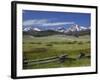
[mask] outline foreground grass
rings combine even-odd
[[[48,57],[57,56],[64,54],[66,54],[70,56],[71,57],[76,57],[82,52],[86,54],[86,55],[90,55],[91,51],[90,53],[90,39],[89,35],[85,36],[81,36],[78,38],[72,36],[56,35],[55,36],[41,37],[40,37],[24,36],[23,39],[23,57],[28,60],[32,60],[41,59]],[[64,67],[73,67],[86,66],[90,66],[90,58],[86,58],[88,59],[84,59],[73,61],[65,61],[64,63],[60,63],[57,61],[44,64],[30,65],[32,66],[24,65],[28,67],[22,67],[25,69],[30,69],[45,68],[49,68]]]

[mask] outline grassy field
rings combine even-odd
[[[90,53],[90,36],[88,35],[78,37],[78,38],[73,36],[57,35],[42,37],[38,37],[28,36],[24,35],[23,38],[23,59],[30,60],[35,60],[42,59],[55,56],[59,56],[65,54],[66,54],[70,57],[74,57],[74,58],[78,56],[81,52],[85,54],[86,55],[90,55],[91,51]],[[61,63],[58,62],[60,61],[54,61],[49,63],[43,64],[39,64],[33,65],[23,64],[23,69],[32,69],[47,68],[51,68],[66,67],[76,67],[89,66],[91,65],[90,60],[90,58],[82,58],[82,59],[70,61],[71,60],[66,60],[65,62]]]

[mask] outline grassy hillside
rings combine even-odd
[[[35,60],[42,59],[50,57],[57,56],[64,54],[66,54],[70,57],[77,57],[81,52],[87,55],[90,55],[91,51],[90,53],[90,36],[88,35],[81,36],[77,38],[73,36],[57,35],[48,36],[42,37],[35,37],[27,35],[24,35],[23,38],[23,59],[30,60]],[[79,60],[68,61],[66,60],[65,62],[61,63],[59,63],[59,61],[50,62],[50,63],[42,64],[40,65],[41,64],[32,65],[24,64],[23,67],[25,69],[29,69],[44,68],[48,68],[63,67],[73,67],[86,66],[90,66],[90,58],[83,58]]]

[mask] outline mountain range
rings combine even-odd
[[[76,24],[75,24],[73,25],[68,28],[62,27],[58,27],[57,29],[53,29],[43,30],[37,27],[29,27],[23,28],[23,33],[26,35],[41,36],[45,36],[59,34],[68,35],[72,35],[77,37],[81,35],[91,34],[90,33],[91,28],[89,27],[80,26]]]

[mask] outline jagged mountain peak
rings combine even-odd
[[[91,29],[83,26],[80,26],[76,24],[73,25],[67,29],[66,28],[65,33],[70,32],[80,31],[84,31],[89,29]]]

